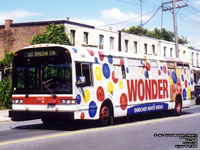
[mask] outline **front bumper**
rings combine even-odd
[[[21,121],[37,119],[44,118],[50,118],[54,119],[52,118],[61,119],[72,119],[73,121],[74,117],[74,112],[66,112],[50,111],[26,111],[14,110],[10,110],[9,113],[9,118],[10,116],[11,120],[16,121]]]

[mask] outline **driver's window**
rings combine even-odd
[[[87,63],[76,63],[76,77],[77,83],[81,81],[79,81],[80,79],[80,77],[85,77],[85,84],[84,82],[83,86],[91,86],[92,84],[91,68],[91,64]]]

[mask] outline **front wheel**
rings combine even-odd
[[[101,107],[100,114],[100,120],[99,118],[101,125],[105,126],[113,124],[113,115],[112,111],[110,107],[106,105],[104,105]]]

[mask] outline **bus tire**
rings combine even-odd
[[[175,104],[174,113],[175,116],[180,116],[182,113],[182,102],[180,97],[178,97]]]
[[[100,113],[100,119],[99,120],[101,125],[103,126],[107,126],[113,124],[114,120],[113,122],[114,118],[113,113],[113,109],[111,105],[108,104],[110,103],[105,103],[101,106]]]

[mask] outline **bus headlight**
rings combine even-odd
[[[67,104],[68,105],[72,104],[76,104],[76,100],[63,99],[61,99],[61,104]]]
[[[13,99],[12,102],[14,104],[23,104],[23,100],[21,99]]]

